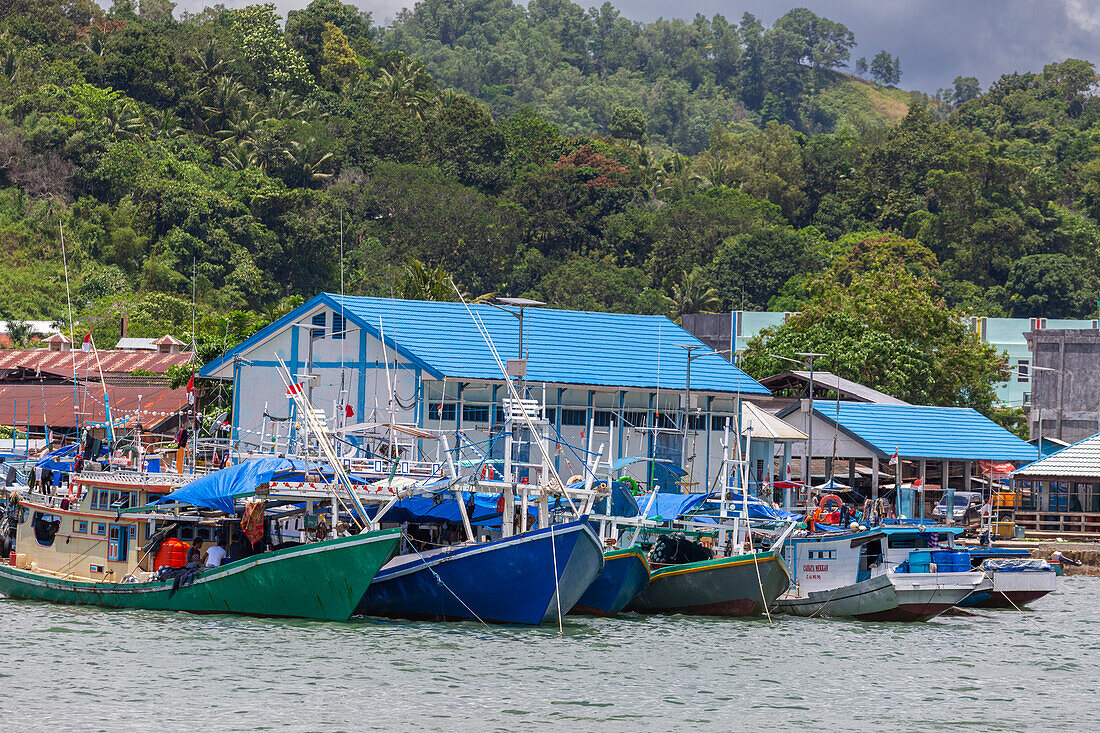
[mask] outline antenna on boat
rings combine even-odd
[[[294,383],[284,361],[280,356],[276,355],[279,365],[278,372],[292,398],[302,414],[310,430],[315,436],[321,449],[331,466],[338,483],[342,485],[358,510],[361,514],[362,520],[354,517],[361,527],[371,523],[365,508],[355,492],[350,480],[316,417],[308,400],[301,392],[293,388]]]
[[[74,397],[74,410],[77,420],[77,443],[80,444],[80,436],[81,418],[79,408],[79,394],[78,389],[76,355],[72,347],[75,342],[74,324],[69,279],[67,269],[67,257],[63,229],[63,223],[59,217],[59,224],[60,240],[63,258],[63,267],[64,271],[69,322],[70,351],[72,356]],[[13,409],[13,424],[14,422],[14,407]]]

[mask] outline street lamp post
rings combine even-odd
[[[686,464],[687,436],[690,423],[691,399],[691,389],[690,385],[691,371],[691,363],[696,359],[707,356],[731,353],[732,350],[714,350],[698,354],[692,353],[698,349],[708,348],[702,344],[676,344],[687,351],[687,357],[685,381],[685,412],[684,437],[681,454],[681,462]]]
[[[796,352],[796,356],[806,358],[809,362],[789,358],[774,354],[768,354],[774,358],[808,367],[809,371],[809,413],[807,427],[807,447],[805,467],[804,483],[808,491],[812,484],[813,421],[814,399],[814,362],[817,357],[827,356],[823,353],[811,352]]]

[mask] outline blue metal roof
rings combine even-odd
[[[524,349],[528,357],[527,382],[675,389],[684,389],[688,352],[678,344],[698,345],[701,354],[712,350],[666,317],[656,316],[527,308],[523,314]],[[377,338],[383,330],[386,344],[436,378],[502,380],[502,375],[474,321],[462,303],[420,301],[321,294],[205,367],[201,374],[206,375],[233,356],[322,302],[337,311],[342,306],[345,316]],[[768,390],[718,354],[698,357],[691,364],[691,389],[710,392],[769,394]],[[512,313],[484,304],[470,304],[470,308],[484,325],[503,361],[518,356],[518,320]]]
[[[837,402],[816,403],[814,412],[821,418],[840,427],[844,431],[876,450],[882,457],[889,457],[897,450],[900,457],[911,459],[1031,461],[1037,456],[1035,448],[971,408],[964,408],[906,405],[885,405],[841,401],[838,406]]]

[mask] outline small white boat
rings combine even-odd
[[[1056,572],[1048,562],[1042,559],[1026,557],[991,557],[981,561],[979,568],[985,575],[984,581],[974,593],[958,605],[965,607],[1000,608],[1018,608],[1056,590]]]
[[[784,549],[784,557],[793,574],[794,584],[777,600],[781,611],[801,616],[851,617],[871,621],[923,621],[937,616],[972,594],[986,579],[985,573],[971,570],[968,553],[937,549],[940,542],[950,543],[957,532],[954,528],[932,528],[922,532],[919,527],[889,526],[867,531],[822,534],[791,538]]]

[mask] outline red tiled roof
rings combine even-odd
[[[48,349],[0,349],[0,370],[22,366],[33,372],[40,368],[44,372],[74,376],[74,357],[75,353],[76,376],[83,377],[90,375],[95,376],[101,368],[104,373],[130,373],[139,369],[159,374],[166,373],[169,366],[184,365],[192,361],[193,352],[166,354],[150,351],[98,350],[98,360],[95,353],[76,349],[69,351],[52,351]]]
[[[105,421],[102,384],[98,383],[77,384],[74,396],[74,385],[42,385],[24,384],[0,385],[0,425],[13,425],[13,420],[22,426],[28,419],[28,403],[30,407],[30,424],[36,426],[43,425],[43,413],[49,427],[76,427],[78,414],[74,407],[74,397],[79,398],[80,408],[83,412],[80,416],[85,421]],[[185,388],[171,389],[146,385],[142,386],[108,386],[113,417],[132,417],[138,406],[138,396],[141,395],[140,405],[142,413],[141,422],[147,429],[165,420],[168,415],[189,407]]]

